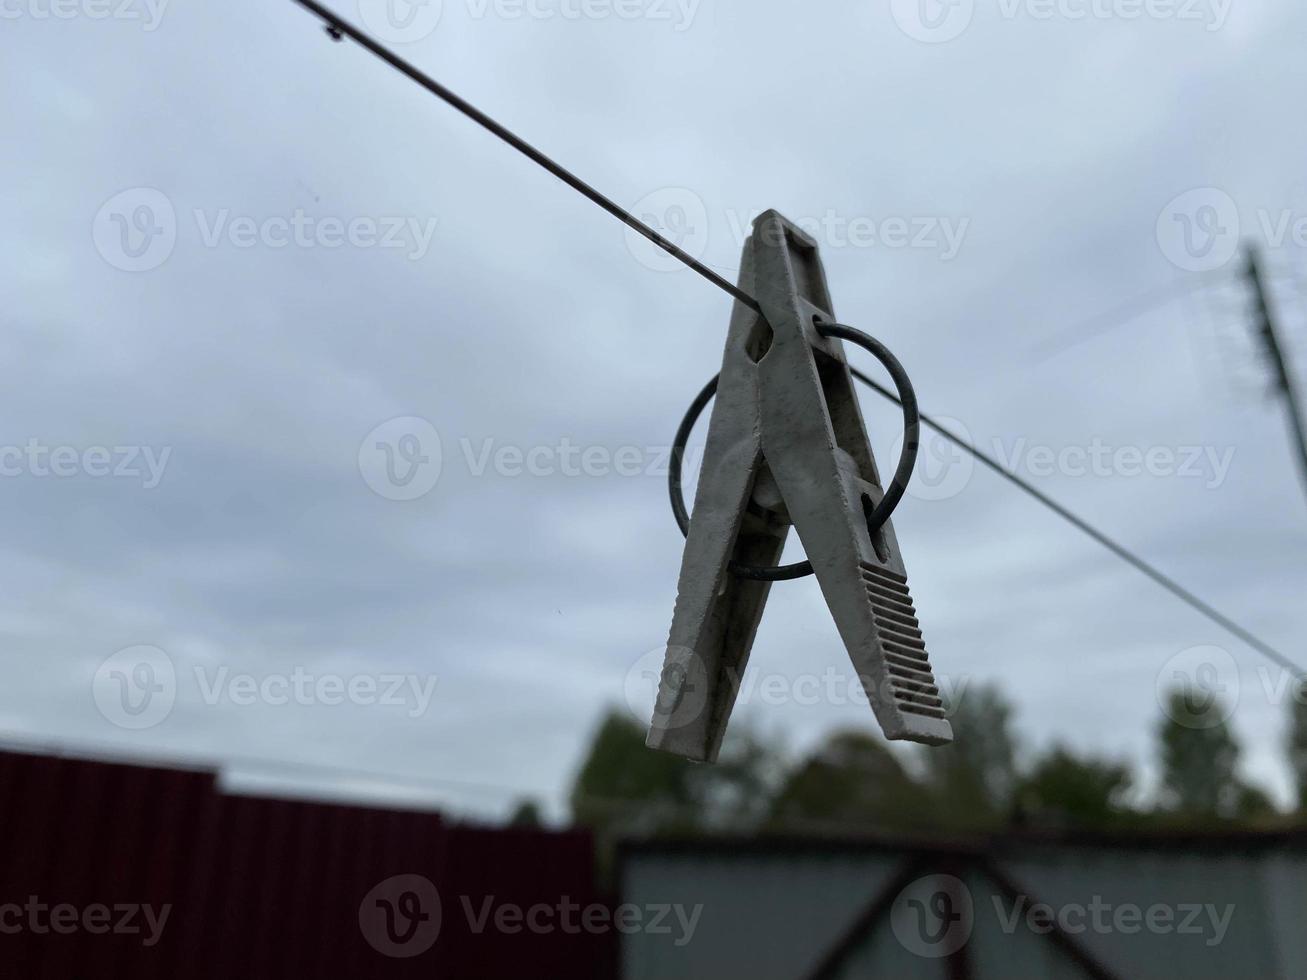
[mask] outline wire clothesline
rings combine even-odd
[[[427,74],[418,69],[315,0],[293,0],[325,22],[329,34],[334,40],[350,39],[566,183],[582,195],[744,305],[761,313],[757,300],[688,253],[556,161]],[[1279,650],[1207,602],[1118,541],[1081,518],[968,441],[958,437],[923,412],[921,422],[969,454],[1227,632],[1298,678],[1307,682],[1307,671]],[[856,369],[852,373],[883,397],[898,404],[895,394]],[[1192,287],[1185,281],[1182,292]]]

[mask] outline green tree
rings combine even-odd
[[[779,829],[810,824],[852,825],[894,829],[919,829],[929,818],[929,794],[906,771],[899,761],[879,739],[863,732],[851,731],[834,734],[807,759],[794,769],[776,796],[772,809],[772,823]]]
[[[1157,729],[1161,771],[1160,809],[1174,818],[1195,822],[1237,818],[1262,808],[1262,804],[1239,779],[1237,772],[1240,749],[1225,720],[1225,711],[1220,701],[1208,692],[1197,692],[1177,688],[1167,695],[1164,716]]]
[[[717,762],[710,765],[687,764],[690,795],[702,828],[723,831],[753,830],[766,818],[778,787],[785,777],[786,769],[779,745],[763,736],[744,719],[727,733]]]
[[[1015,745],[1011,727],[1012,707],[995,685],[963,690],[952,707],[950,718],[955,740],[949,745],[923,749],[925,783],[935,799],[935,811],[944,824],[957,829],[993,829],[1006,823],[1012,811],[1017,780]]]
[[[603,719],[570,793],[574,822],[612,833],[657,833],[714,830],[745,830],[754,827],[766,814],[781,771],[778,751],[746,726],[737,726],[725,741],[717,764],[699,765],[673,755],[645,747],[645,727],[619,711],[610,711]]]
[[[1242,822],[1265,822],[1279,816],[1279,812],[1270,795],[1260,788],[1241,782],[1236,799],[1234,818]]]
[[[1295,689],[1291,704],[1288,749],[1289,761],[1297,792],[1297,805],[1300,813],[1307,814],[1307,683],[1300,683]]]
[[[1099,828],[1119,824],[1128,813],[1124,799],[1134,782],[1128,765],[1089,757],[1080,758],[1063,746],[1056,745],[1035,763],[1031,770],[1021,781],[1017,796],[1021,812],[1033,823],[1086,828]]]
[[[532,799],[524,799],[518,804],[509,820],[509,826],[518,829],[538,829],[543,827],[543,817],[538,802]]]
[[[612,710],[602,721],[570,793],[573,818],[576,823],[599,829],[626,827],[647,830],[658,824],[665,824],[692,806],[688,785],[688,763],[673,756],[648,750],[644,743],[644,732],[632,719]]]

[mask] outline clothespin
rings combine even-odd
[[[716,760],[772,582],[765,572],[779,560],[791,524],[796,528],[826,601],[885,736],[931,744],[950,743],[952,734],[929,662],[892,523],[874,519],[885,496],[839,336],[858,332],[823,328],[835,319],[817,243],[774,210],[759,216],[744,249],[739,286],[757,300],[761,313],[738,300],[734,308],[680,574],[678,595],[648,745],[698,761]]]

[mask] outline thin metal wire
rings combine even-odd
[[[1145,560],[1057,502],[993,458],[961,437],[955,435],[927,414],[921,412],[921,421],[931,429],[971,455],[999,475],[1016,486],[1200,613],[1279,665],[1300,680],[1307,680],[1307,672],[1279,651],[1156,568]],[[852,375],[890,401],[898,404],[897,395],[854,367]]]
[[[761,313],[758,301],[673,243],[585,181],[440,83],[382,46],[354,26],[314,0],[294,0],[327,23],[327,31],[334,39],[349,38],[551,173],[629,227],[750,308]]]
[[[1113,330],[1173,301],[1187,296],[1200,289],[1221,283],[1223,275],[1231,275],[1228,271],[1223,274],[1195,274],[1131,299],[1106,312],[1101,313],[1038,343],[1033,349],[1038,362],[1046,361],[1094,338]]]
[[[619,205],[444,86],[388,50],[314,0],[294,0],[324,21],[333,39],[346,36],[568,184],[584,196],[751,309],[762,313],[758,301],[650,228]],[[965,440],[960,439],[922,413],[924,423],[1062,517],[1188,605],[1300,679],[1307,679],[1307,672],[1283,654],[1117,542],[1059,504]],[[855,368],[851,373],[891,402],[902,405],[895,395]]]

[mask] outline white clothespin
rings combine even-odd
[[[716,759],[772,581],[797,576],[771,569],[779,559],[791,524],[797,529],[829,608],[885,736],[938,745],[953,740],[912,602],[895,533],[887,517],[901,496],[916,448],[915,398],[896,360],[873,339],[836,323],[816,242],[774,210],[759,216],[744,250],[739,287],[757,299],[762,313],[736,302],[718,384],[693,515],[690,519],[673,622],[648,745],[702,762]],[[905,458],[889,494],[882,487],[840,338],[855,340],[877,353],[896,376],[910,423]]]

